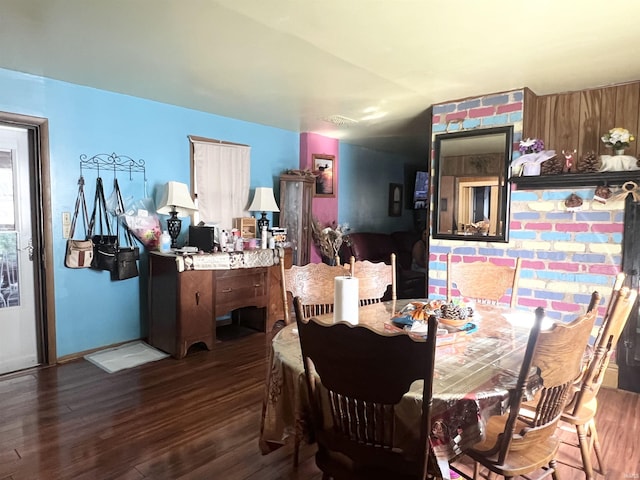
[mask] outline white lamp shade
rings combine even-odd
[[[273,189],[269,187],[257,187],[255,191],[254,197],[252,202],[248,210],[250,211],[271,212],[279,212],[279,209],[276,203],[274,196]]]
[[[156,213],[169,214],[175,209],[178,217],[187,217],[197,210],[194,204],[186,184],[173,181],[171,181],[166,183],[160,203]]]

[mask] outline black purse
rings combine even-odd
[[[111,271],[111,280],[122,280],[137,277],[139,274],[137,263],[139,256],[139,248],[133,245],[133,241],[130,232],[127,227],[123,225],[124,235],[126,245],[122,245],[118,244],[115,255],[114,267]],[[114,181],[114,188],[117,198],[116,216],[124,214],[124,204],[117,180],[116,178]],[[120,223],[116,217],[116,237],[119,241],[120,231]]]
[[[118,247],[118,240],[117,235],[113,235],[111,230],[104,193],[102,180],[99,176],[96,181],[96,190],[94,202],[94,206],[90,222],[88,235],[92,240],[94,248],[94,253],[91,265],[91,269],[113,271],[115,267],[115,260]],[[100,234],[94,233],[96,218],[96,213],[98,213],[98,219]],[[105,229],[103,225],[106,225],[106,236],[104,232]]]

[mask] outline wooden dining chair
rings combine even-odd
[[[289,268],[285,268],[284,262],[280,262],[281,284],[281,296],[283,304],[284,321],[276,323],[266,339],[267,357],[270,361],[271,349],[271,343],[274,337],[283,327],[292,323],[290,298],[299,297],[303,313],[307,317],[333,312],[334,304],[335,277],[349,275],[349,265],[338,265],[332,266],[322,263],[312,263],[302,266],[293,265]],[[293,461],[294,467],[298,465],[301,435],[297,427],[294,436],[294,446]],[[271,373],[267,371],[267,377]]]
[[[350,256],[350,271],[352,276],[358,278],[359,282],[359,298],[361,306],[377,303],[383,300],[390,285],[391,287],[391,295],[390,300],[397,300],[396,283],[396,256],[393,252],[390,256],[390,263],[379,262],[375,263],[367,260],[361,261],[356,261],[354,256]]]
[[[573,392],[574,381],[580,371],[583,358],[583,347],[587,342],[597,314],[597,309],[591,309],[570,323],[555,323],[550,329],[542,331],[541,326],[545,313],[539,306],[535,313],[535,322],[531,331],[515,389],[510,393],[508,414],[490,417],[487,423],[485,438],[464,453],[475,461],[474,478],[478,478],[480,465],[507,479],[533,473],[542,474],[535,479],[541,479],[550,476],[557,480],[555,459],[561,439],[556,435],[557,426],[564,409]],[[529,404],[533,408],[521,409],[528,386],[536,379],[530,377],[532,366],[536,369],[540,387]],[[599,301],[599,294],[594,292],[591,299]]]
[[[631,290],[627,287],[617,288],[615,284],[608,307],[597,335],[593,353],[580,383],[578,391],[561,416],[561,420],[575,427],[578,445],[564,441],[563,444],[580,447],[582,466],[586,479],[590,480],[594,478],[591,456],[594,450],[598,463],[600,473],[606,476],[605,467],[602,456],[595,421],[595,415],[598,407],[597,396],[603,381],[608,364],[620,336],[635,304],[638,294],[637,290]]]
[[[291,323],[291,306],[289,302],[289,294],[291,298],[300,297],[305,315],[309,317],[333,312],[335,277],[349,275],[349,265],[330,266],[323,263],[312,263],[302,266],[294,265],[287,270],[281,261],[281,291],[284,310],[284,318],[286,326]]]
[[[305,318],[301,298],[295,298],[294,302],[314,434],[317,443],[316,464],[323,473],[323,480],[331,478],[338,480],[424,480],[427,476],[430,453],[429,438],[437,322],[434,316],[429,317],[427,339],[416,340],[405,334],[385,334],[376,332],[365,326],[353,325],[342,322],[330,325],[319,324],[314,318]],[[421,417],[414,420],[420,427],[420,438],[413,451],[409,452],[397,446],[394,436],[396,425],[395,408],[415,380],[423,381]]]
[[[517,294],[521,265],[521,257],[516,258],[515,267],[501,266],[487,261],[483,262],[479,261],[470,263],[458,262],[453,263],[453,254],[447,253],[447,301],[451,302],[453,298],[453,285],[455,284],[461,296],[468,297],[478,303],[495,304],[499,303],[503,296],[510,290],[510,305],[513,309],[517,304]]]

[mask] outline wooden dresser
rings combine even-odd
[[[168,353],[177,358],[183,358],[191,345],[201,342],[210,350],[216,342],[216,318],[243,307],[254,307],[263,308],[264,328],[270,330],[274,322],[283,317],[279,291],[280,266],[276,265],[265,267],[245,268],[222,270],[187,270],[178,272],[175,255],[170,255],[151,252],[149,256],[149,323],[148,340],[151,345]],[[285,252],[285,265],[290,264],[291,252]]]

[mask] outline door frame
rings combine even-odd
[[[50,365],[57,363],[53,254],[53,241],[51,199],[49,136],[48,119],[44,118],[0,111],[0,123],[9,126],[24,128],[28,130],[29,154],[29,169],[32,173],[30,191],[32,209],[31,218],[33,229],[33,244],[38,254],[38,266],[34,268],[35,284],[36,319],[39,338],[39,360],[41,364]]]

